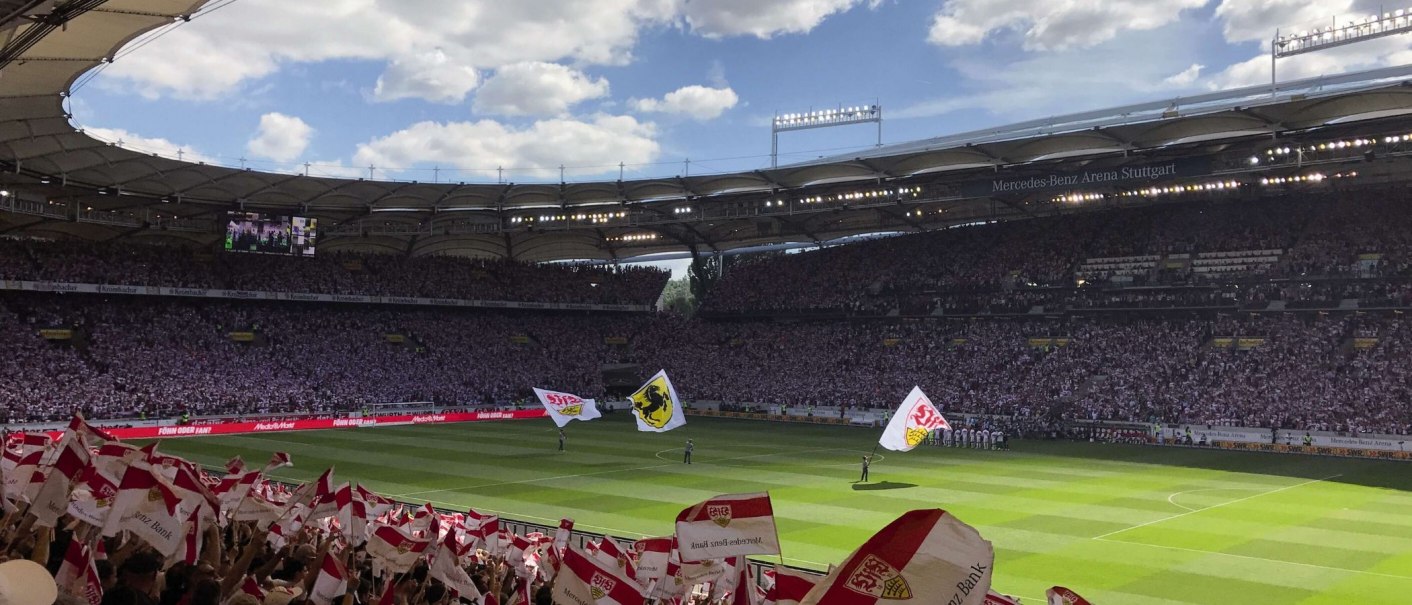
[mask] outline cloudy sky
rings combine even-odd
[[[1269,81],[1268,46],[1275,29],[1294,30],[1365,16],[1379,4],[1362,0],[328,0],[215,0],[193,21],[136,42],[74,94],[74,119],[91,133],[145,151],[288,173],[310,165],[311,174],[369,176],[430,181],[497,181],[527,182],[558,179],[561,164],[569,181],[618,177],[620,162],[627,178],[753,169],[769,165],[769,120],[777,113],[879,102],[885,110],[884,141],[900,142],[1033,118]],[[1412,62],[1412,40],[1401,36],[1287,60],[1281,66],[1282,80]],[[874,143],[871,125],[783,135],[781,164],[848,152]]]

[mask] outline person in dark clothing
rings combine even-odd
[[[566,435],[564,430],[561,427],[558,432],[558,451],[562,452],[565,451],[565,445]]]
[[[131,555],[119,568],[117,585],[105,593],[102,600],[102,605],[157,605],[157,600],[153,597],[157,584],[157,577],[163,563],[154,552],[144,551]]]
[[[694,444],[692,440],[688,439],[684,448],[684,464],[692,464],[692,455],[694,448]]]
[[[861,476],[859,482],[868,482],[869,470],[871,460],[871,456],[865,455],[862,458]]]

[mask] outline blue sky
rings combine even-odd
[[[620,161],[628,178],[682,174],[723,172],[768,166],[770,117],[779,113],[878,101],[885,109],[884,142],[906,141],[1052,115],[1267,81],[1269,39],[1277,26],[1289,30],[1364,15],[1377,4],[1358,0],[824,0],[484,0],[215,0],[206,13],[127,52],[77,91],[71,105],[76,121],[95,135],[141,150],[224,164],[291,173],[308,161],[313,174],[367,176],[372,163],[377,178],[494,182],[500,166],[513,182],[557,180],[563,164],[569,180],[616,178]],[[1405,36],[1288,60],[1280,69],[1289,78],[1404,63],[1410,58]],[[865,148],[875,141],[871,124],[782,135],[781,164]]]

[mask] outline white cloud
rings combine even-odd
[[[1194,63],[1186,69],[1170,76],[1164,79],[1163,83],[1168,86],[1180,88],[1190,86],[1198,79],[1202,70],[1205,66],[1201,64]]]
[[[876,7],[881,0],[796,0],[686,0],[684,7],[684,18],[694,32],[709,38],[745,35],[766,38],[779,34],[808,33],[830,15],[847,11],[860,4]]]
[[[438,103],[455,103],[463,101],[466,95],[480,83],[479,74],[475,68],[453,62],[442,49],[438,48],[392,59],[378,80],[373,92],[373,98],[379,101],[388,101],[411,98],[417,98]]]
[[[198,151],[163,138],[146,137],[123,129],[88,127],[83,131],[90,136],[101,141],[115,144],[132,151],[174,159],[180,158],[189,162],[204,162],[208,164],[221,164],[213,158]]]
[[[994,33],[1007,30],[1022,33],[1026,50],[1057,50],[1088,47],[1110,40],[1122,31],[1144,31],[1158,28],[1178,20],[1183,10],[1199,8],[1207,4],[1210,0],[1104,0],[1036,2],[1029,0],[947,0],[934,17],[928,38],[929,43],[940,46],[962,46],[980,43]]]
[[[1394,37],[1367,41],[1354,45],[1333,48],[1315,53],[1299,55],[1279,60],[1277,68],[1279,82],[1372,69],[1392,65],[1403,65],[1412,62],[1412,46],[1406,38]],[[1211,77],[1207,83],[1209,88],[1220,90],[1245,86],[1270,84],[1270,55],[1265,51],[1245,61],[1233,64]]]
[[[299,158],[307,148],[314,132],[313,128],[299,118],[271,111],[261,116],[258,129],[255,136],[247,142],[247,151],[255,156],[269,159],[279,162],[288,162]]]
[[[504,167],[511,176],[558,177],[559,165],[565,165],[567,175],[583,176],[616,172],[618,162],[643,165],[654,160],[661,154],[654,125],[628,116],[599,115],[588,121],[564,118],[540,120],[522,128],[491,120],[445,123],[425,121],[360,145],[354,157],[355,164],[379,166],[383,170],[397,171],[431,164],[492,175],[497,167]]]
[[[481,114],[554,116],[566,114],[570,107],[585,100],[604,97],[609,93],[609,84],[604,78],[594,79],[577,70],[559,64],[540,62],[521,62],[501,67],[477,92],[473,105],[473,110]]]
[[[411,0],[323,0],[319,2],[287,2],[280,0],[242,0],[200,17],[115,62],[101,75],[105,83],[151,97],[164,96],[208,100],[222,98],[245,82],[270,75],[285,63],[333,60],[402,61],[401,68],[421,67],[423,73],[399,73],[396,68],[383,75],[385,94],[425,95],[440,102],[461,88],[470,90],[468,69],[488,69],[523,61],[565,61],[587,65],[622,64],[627,62],[643,28],[669,25],[680,19],[681,0],[537,0],[530,2]],[[425,82],[436,75],[424,73],[437,65],[406,54],[413,49],[435,48],[462,73],[435,87]]]
[[[630,104],[639,112],[656,112],[686,116],[698,120],[707,120],[714,119],[738,103],[738,95],[730,88],[710,88],[697,85],[690,85],[668,93],[661,99],[633,99]]]

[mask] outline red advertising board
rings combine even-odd
[[[547,412],[543,408],[527,410],[455,412],[392,416],[375,416],[356,418],[337,418],[277,420],[204,424],[157,426],[126,428],[104,428],[105,431],[120,439],[138,439],[240,434],[252,433],[390,426],[470,422],[538,418],[547,416]],[[59,439],[63,432],[55,431],[49,433],[55,440]]]

